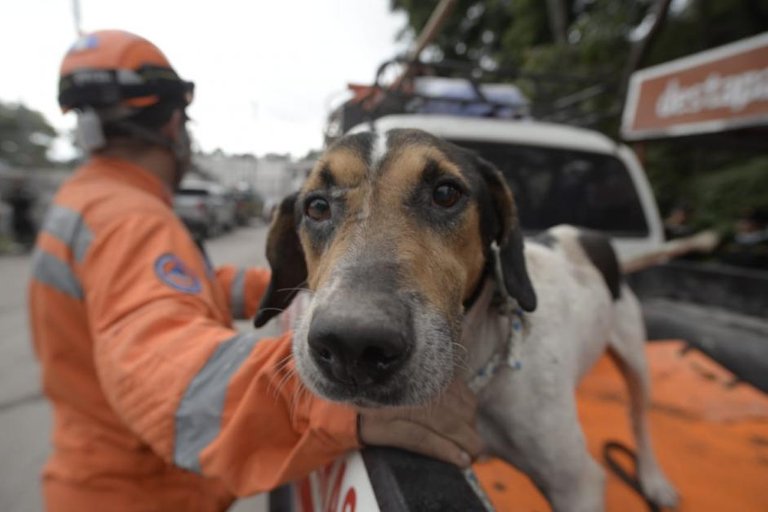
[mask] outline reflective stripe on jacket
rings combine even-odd
[[[290,360],[290,336],[258,340],[254,332],[239,333],[231,327],[232,317],[252,317],[269,279],[267,270],[224,268],[213,271],[171,208],[171,196],[155,176],[122,160],[94,158],[60,188],[41,231],[33,258],[29,302],[33,341],[43,369],[43,386],[54,411],[53,453],[44,470],[44,489],[48,510],[224,510],[235,496],[261,492],[298,477],[357,446],[354,411],[314,397],[300,385]]]

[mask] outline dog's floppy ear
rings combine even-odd
[[[265,294],[261,301],[254,323],[256,327],[260,327],[287,308],[307,278],[307,270],[303,252],[295,225],[294,206],[299,194],[295,193],[283,199],[273,218],[267,240],[266,255],[272,271],[270,282]]]
[[[499,170],[482,158],[475,156],[475,163],[484,181],[491,200],[492,208],[481,209],[481,216],[483,224],[484,240],[487,249],[494,240],[500,248],[501,267],[505,285],[509,294],[514,297],[523,310],[530,312],[536,310],[537,298],[528,274],[525,261],[523,238],[512,193]],[[489,251],[488,257],[493,258]]]

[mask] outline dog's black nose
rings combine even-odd
[[[315,311],[309,330],[308,341],[311,354],[316,363],[326,377],[340,384],[357,386],[373,384],[384,381],[396,372],[407,359],[409,352],[409,345],[398,322],[384,315],[376,319],[357,317],[336,311]]]

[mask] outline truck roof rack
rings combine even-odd
[[[397,57],[380,64],[372,85],[349,84],[348,89],[353,95],[329,113],[325,130],[326,143],[331,142],[355,126],[365,122],[372,122],[381,117],[396,114],[443,114],[473,117],[516,119],[530,118],[584,126],[593,123],[594,119],[585,116],[579,107],[582,103],[608,91],[611,86],[597,82],[595,77],[580,77],[575,75],[522,73],[516,70],[486,69],[474,63],[445,60],[438,62],[414,61],[404,57]],[[563,96],[550,98],[547,90],[565,84],[576,92]],[[533,104],[516,83],[525,83],[542,101],[538,104]]]

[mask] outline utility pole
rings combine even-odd
[[[417,38],[413,46],[408,52],[407,57],[409,61],[417,61],[421,53],[436,37],[449,17],[456,4],[456,0],[441,0],[432,13],[430,17]]]
[[[421,52],[437,37],[451,13],[458,0],[441,0],[434,10],[412,46],[408,51],[406,55],[407,60],[405,68],[403,72],[393,83],[389,88],[394,90],[399,88],[405,80],[409,78],[413,66],[419,59]]]

